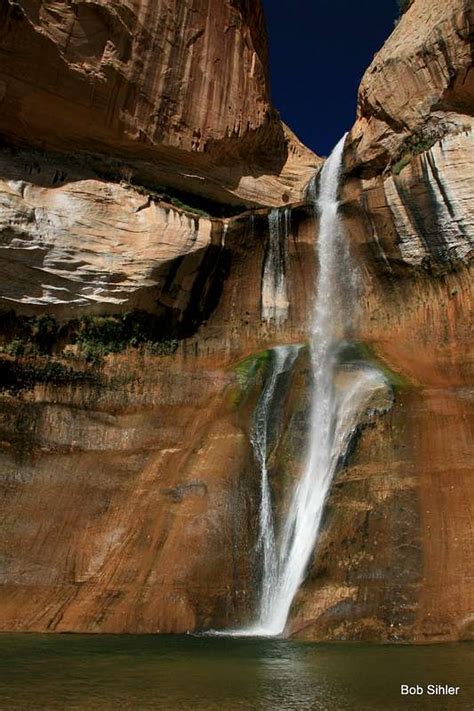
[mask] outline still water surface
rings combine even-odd
[[[385,711],[474,709],[474,644],[467,643],[424,647],[349,645],[312,645],[280,640],[265,640],[192,637],[43,635],[0,635],[0,710],[30,709],[104,709],[226,711],[246,709],[288,711],[312,710],[321,711]],[[400,697],[401,683],[425,685],[435,683],[461,686],[461,691],[458,697]]]

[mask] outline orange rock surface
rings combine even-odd
[[[104,172],[118,172],[155,185],[171,186],[226,202],[279,204],[299,199],[305,183],[320,162],[281,122],[270,102],[267,73],[267,39],[260,2],[241,0],[197,0],[154,2],[148,0],[74,1],[27,0],[21,3],[1,2],[0,135],[47,151],[56,150],[77,155],[100,154]],[[109,158],[122,159],[122,164],[108,165]]]

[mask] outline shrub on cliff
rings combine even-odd
[[[401,15],[408,10],[413,1],[414,0],[398,0],[398,3],[400,14]]]
[[[61,324],[51,316],[21,316],[12,311],[0,313],[0,352],[14,358],[43,356],[80,357],[91,363],[99,364],[109,353],[118,353],[130,348],[140,348],[152,355],[172,355],[178,347],[178,341],[162,318],[141,310],[134,310],[123,314],[106,316],[84,316]]]
[[[81,353],[89,362],[100,362],[108,353],[118,353],[130,347],[135,348],[143,348],[155,355],[167,355],[175,352],[178,344],[177,340],[164,331],[163,326],[158,318],[144,311],[137,310],[114,316],[86,316],[75,324],[76,342],[80,349]]]

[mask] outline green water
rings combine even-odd
[[[474,645],[468,643],[425,647],[350,645],[313,645],[283,641],[236,640],[223,638],[53,635],[0,635],[0,709],[143,709],[231,711],[237,709],[344,711],[399,710],[474,709]],[[424,685],[439,683],[462,687],[458,697],[435,696],[400,697],[401,683]]]

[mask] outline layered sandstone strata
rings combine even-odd
[[[1,232],[0,261],[4,282],[1,297],[3,308],[42,307],[38,311],[54,313],[98,308],[116,310],[152,306],[161,288],[164,292],[169,266],[185,256],[197,266],[213,245],[220,244],[223,225],[202,215],[183,212],[127,185],[101,181],[91,175],[86,178],[65,180],[54,163],[40,166],[31,161],[13,160],[4,158],[0,163]],[[185,308],[184,300],[175,293],[174,308]],[[27,170],[36,164],[35,181]],[[25,172],[31,180],[24,180]]]
[[[45,357],[23,357],[14,361],[20,370],[3,395],[3,471],[8,514],[4,524],[4,629],[185,632],[189,629],[219,628],[251,620],[255,605],[255,525],[258,503],[259,473],[251,453],[249,431],[254,403],[266,373],[261,365],[264,349],[278,343],[304,341],[313,280],[315,222],[311,210],[301,205],[290,212],[284,264],[289,313],[278,322],[262,320],[265,267],[272,241],[266,214],[244,215],[223,227],[218,248],[227,265],[213,310],[194,323],[195,334],[182,341],[175,356],[158,357],[133,349],[124,354],[108,356],[100,368],[57,352],[54,361],[75,372],[47,385],[30,383],[35,367],[41,382]],[[347,184],[342,208],[346,226],[363,271],[362,314],[353,338],[370,346],[363,356],[387,371],[395,399],[387,413],[366,423],[348,465],[336,476],[314,562],[293,608],[287,633],[308,639],[443,640],[468,636],[472,594],[464,562],[470,551],[471,493],[469,469],[469,430],[473,414],[469,385],[472,379],[469,343],[470,284],[465,240],[473,236],[469,220],[455,242],[426,242],[407,252],[397,223],[401,197],[394,201],[382,178],[363,185]],[[275,492],[300,471],[308,376],[303,357],[296,368],[284,406],[286,427],[270,463]],[[431,190],[431,175],[419,167],[430,159],[445,180],[448,170],[437,147],[390,180],[397,186],[412,183],[403,203],[406,214],[419,214]],[[172,271],[178,288],[181,269],[183,294],[197,277],[191,252]],[[72,461],[76,475],[68,481]],[[459,138],[451,138],[453,154]]]

